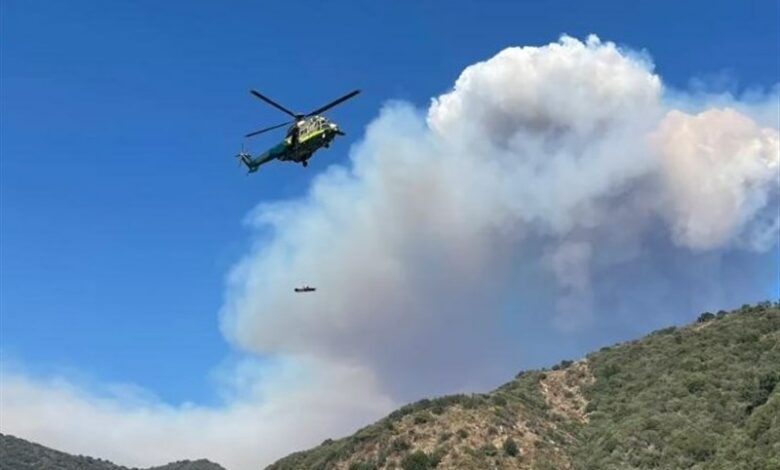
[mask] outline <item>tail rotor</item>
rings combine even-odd
[[[251,169],[250,163],[251,161],[251,154],[245,151],[245,143],[241,143],[241,150],[235,156],[239,167],[244,165]]]

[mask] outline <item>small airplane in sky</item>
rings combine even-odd
[[[302,286],[304,287],[299,287],[294,289],[295,292],[298,293],[312,292],[316,291],[316,288],[308,286]]]
[[[255,158],[243,150],[235,156],[248,167],[250,173],[255,172],[262,165],[272,160],[290,161],[300,163],[305,167],[309,166],[308,161],[317,150],[323,147],[327,148],[335,137],[345,135],[336,124],[320,114],[360,93],[360,90],[355,90],[307,114],[293,112],[255,90],[250,90],[251,94],[292,117],[292,121],[287,122],[249,133],[244,137],[250,137],[285,126],[289,126],[284,140]]]

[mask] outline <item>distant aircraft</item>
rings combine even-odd
[[[317,150],[322,147],[328,148],[331,141],[338,135],[346,135],[340,129],[337,124],[320,115],[327,110],[357,95],[361,91],[355,90],[307,114],[293,112],[254,90],[250,90],[253,95],[281,111],[293,117],[293,121],[287,122],[249,133],[244,137],[249,137],[289,125],[285,139],[275,146],[254,158],[243,150],[235,156],[248,167],[250,173],[255,172],[262,165],[272,160],[290,161],[301,163],[304,167],[308,166],[308,161]]]
[[[313,292],[316,291],[316,288],[308,286],[304,286],[302,287],[296,288],[293,290],[297,293]]]

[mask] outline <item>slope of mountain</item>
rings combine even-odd
[[[731,312],[703,313],[694,325],[661,329],[641,339],[603,348],[578,362],[565,361],[549,370],[522,372],[515,379],[489,393],[451,396],[409,404],[347,438],[326,441],[314,449],[293,454],[269,466],[268,470],[329,469],[362,470],[401,468],[405,470],[444,469],[579,469],[596,470],[619,469],[780,469],[780,330],[780,305],[766,302]]]
[[[0,470],[130,470],[126,467],[116,465],[108,461],[85,456],[75,456],[18,438],[8,435],[0,434]],[[199,460],[195,461],[180,461],[157,467],[150,468],[147,470],[224,470],[224,468],[207,460]]]
[[[564,361],[548,370],[521,372],[512,380],[490,393],[448,396],[409,404],[347,438],[325,441],[316,448],[290,455],[269,466],[268,470],[338,469],[351,470],[395,469],[411,470],[440,469],[581,469],[588,470],[631,469],[780,469],[780,344],[780,305],[767,302],[729,312],[703,313],[694,325],[661,329],[641,339],[603,348],[579,361]],[[129,470],[104,460],[71,455],[0,433],[0,470]],[[205,460],[177,462],[147,470],[225,470],[218,465]]]

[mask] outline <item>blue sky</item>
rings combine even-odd
[[[771,87],[780,77],[780,8],[776,1],[704,2],[602,2],[585,8],[582,2],[419,2],[229,2],[71,2],[7,0],[2,3],[2,132],[0,143],[2,182],[1,334],[3,358],[38,373],[67,370],[91,380],[137,383],[171,402],[217,400],[209,372],[234,354],[219,332],[217,317],[227,272],[246,250],[250,239],[241,219],[260,201],[284,199],[304,192],[312,176],[331,164],[345,162],[349,148],[386,100],[401,99],[426,107],[430,98],[447,90],[464,67],[512,45],[546,44],[564,33],[583,38],[587,33],[649,52],[667,84],[684,89],[695,76],[738,91],[750,86]],[[246,131],[283,121],[284,116],[251,97],[247,89],[258,88],[292,108],[306,111],[358,86],[364,94],[330,113],[349,135],[318,155],[308,169],[277,163],[248,178],[232,159]],[[253,140],[252,150],[259,151],[275,142],[273,134]]]

